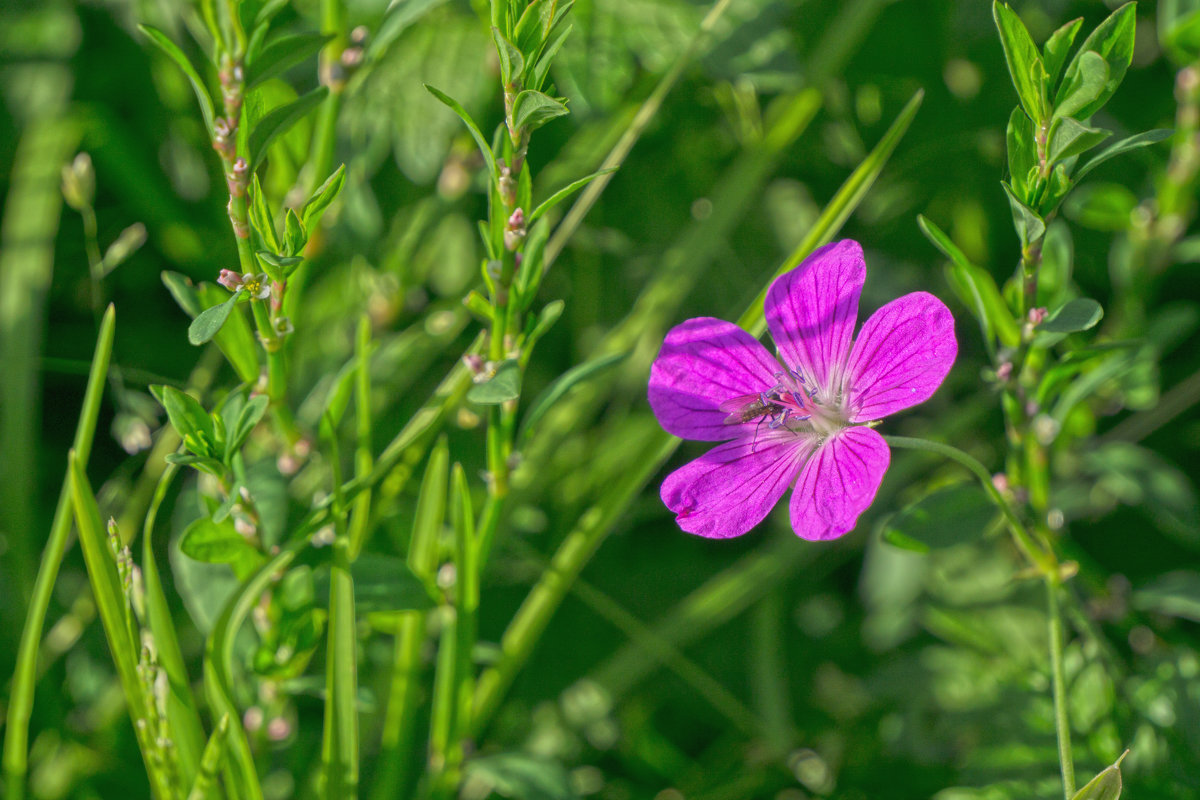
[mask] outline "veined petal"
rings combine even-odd
[[[784,493],[798,472],[805,456],[813,448],[814,438],[789,431],[764,431],[757,437],[748,436],[718,445],[703,456],[681,467],[666,478],[661,487],[661,499],[677,516],[677,523],[685,531],[709,538],[729,538],[743,535],[764,519]]]
[[[807,461],[796,484],[790,503],[791,522],[796,535],[809,540],[830,540],[841,536],[853,529],[860,515],[872,502],[890,461],[890,450],[877,431],[864,427],[844,428],[826,440]]]
[[[739,437],[746,426],[726,423],[730,411],[719,409],[722,403],[741,396],[756,395],[773,387],[780,367],[765,347],[744,330],[734,324],[714,318],[697,318],[685,321],[670,331],[650,371],[648,400],[661,426],[669,433],[687,439],[707,441],[720,441]]]
[[[765,317],[781,359],[790,368],[796,370],[817,389],[821,399],[829,400],[837,391],[850,348],[857,315],[858,302],[865,279],[865,264],[861,246],[853,240],[842,240],[817,249],[799,266],[777,279],[769,289],[765,303]]]
[[[926,400],[937,390],[953,365],[957,352],[953,316],[943,302],[926,292],[915,292],[896,299],[881,308],[866,321],[854,345],[847,370],[846,405],[852,423],[876,420]]]

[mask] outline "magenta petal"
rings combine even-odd
[[[881,308],[866,321],[854,345],[847,371],[847,408],[852,422],[864,422],[878,419],[927,400],[938,388],[950,370],[957,353],[953,318],[948,308],[937,298],[925,292],[915,292],[894,300]]]
[[[817,249],[799,266],[777,279],[770,288],[765,301],[765,317],[781,358],[789,368],[796,370],[819,391],[835,393],[850,347],[857,316],[858,301],[865,278],[865,264],[861,246],[853,240],[842,240]]]
[[[805,539],[818,541],[838,538],[853,529],[860,515],[872,502],[890,461],[890,451],[882,437],[872,429],[864,427],[844,428],[827,439],[807,461],[796,484],[790,503],[791,523],[796,534]]]
[[[745,534],[766,517],[794,479],[805,454],[812,446],[811,439],[788,431],[765,431],[756,438],[748,437],[718,445],[703,456],[681,467],[666,478],[661,487],[661,499],[677,516],[677,522],[684,531],[709,538],[730,538]]]
[[[650,372],[648,400],[660,424],[667,432],[686,439],[712,441],[732,439],[740,435],[745,426],[725,423],[730,412],[720,410],[720,404],[739,396],[756,395],[771,388],[776,382],[774,375],[781,368],[766,348],[748,333],[734,324],[714,318],[697,318],[686,321],[669,331]]]

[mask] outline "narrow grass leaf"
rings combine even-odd
[[[1073,176],[1074,181],[1078,181],[1104,162],[1118,155],[1143,147],[1163,141],[1171,137],[1175,131],[1171,129],[1154,129],[1124,139],[1111,145],[1080,166]]]

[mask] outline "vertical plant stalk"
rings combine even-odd
[[[23,798],[25,777],[28,767],[28,732],[36,685],[36,673],[41,637],[54,586],[68,541],[72,522],[71,475],[69,467],[61,489],[45,550],[38,571],[18,650],[7,714],[3,758],[7,795],[12,800]],[[115,335],[115,309],[110,305],[102,318],[82,407],[73,442],[73,451],[79,464],[85,466],[91,450]]]
[[[1063,655],[1063,625],[1058,596],[1061,589],[1061,581],[1057,575],[1047,575],[1045,581],[1047,592],[1049,649],[1052,680],[1055,725],[1062,783],[1065,800],[1072,800],[1076,791],[1076,784],[1071,743],[1070,723],[1067,705],[1065,669]]]

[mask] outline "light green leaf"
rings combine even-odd
[[[258,555],[241,534],[236,531],[231,521],[218,523],[207,517],[203,517],[190,524],[182,535],[179,546],[182,552],[189,557],[199,562],[222,564],[238,562],[249,555]]]
[[[258,233],[266,247],[275,252],[281,251],[281,247],[275,228],[272,215],[267,204],[266,199],[257,174],[253,174],[250,192],[249,213],[252,226]]]
[[[188,340],[193,345],[202,345],[213,339],[224,325],[228,319],[241,294],[240,288],[232,294],[225,302],[202,311],[193,319],[188,329]]]
[[[499,29],[493,26],[491,30],[492,37],[495,44],[500,64],[502,81],[506,85],[513,83],[514,79],[520,77],[524,71],[524,59],[521,53],[503,34]]]
[[[1049,140],[1048,157],[1051,162],[1061,161],[1081,154],[1097,146],[1110,136],[1112,132],[1103,129],[1087,127],[1070,117],[1065,117],[1057,120],[1053,125]]]
[[[994,504],[978,484],[970,483],[953,486],[936,491],[895,515],[883,527],[882,540],[903,549],[924,552],[977,540],[985,534],[998,513]]]
[[[493,153],[481,131],[465,109],[456,101],[429,84],[424,84],[427,91],[457,114],[467,127],[469,132],[476,142],[488,166],[489,172],[494,182],[500,178]]]
[[[1022,106],[1032,120],[1041,120],[1045,117],[1042,85],[1033,76],[1045,71],[1040,55],[1024,24],[1010,7],[1000,2],[993,2],[994,21],[999,32],[1009,71]]]
[[[483,383],[476,384],[466,393],[467,400],[480,405],[495,405],[518,398],[520,393],[521,371],[518,363],[514,358],[502,362],[497,368],[496,372],[490,379]]]
[[[265,46],[247,67],[245,90],[249,91],[263,82],[280,74],[287,69],[318,53],[324,45],[334,37],[330,34],[308,33],[282,36]]]
[[[342,190],[345,182],[345,165],[343,164],[316,189],[301,211],[301,218],[305,231],[313,231],[322,214],[334,201]]]
[[[1083,22],[1083,18],[1076,18],[1057,29],[1047,40],[1043,48],[1043,55],[1044,65],[1047,75],[1047,82],[1048,88],[1052,88],[1058,78],[1076,36]]]
[[[284,247],[289,257],[294,258],[301,257],[301,253],[308,239],[308,232],[301,219],[294,209],[288,208],[285,217],[285,228]]]
[[[297,122],[318,106],[328,94],[328,88],[322,86],[298,98],[294,101],[274,109],[263,117],[251,131],[248,140],[248,147],[250,170],[255,171],[265,157],[270,146],[276,138],[286,132]]]
[[[570,369],[550,384],[533,402],[529,411],[522,420],[516,439],[519,447],[533,434],[537,424],[548,411],[562,398],[576,386],[621,362],[629,356],[629,352],[611,354],[593,359]]]
[[[1111,145],[1082,165],[1074,174],[1074,179],[1078,181],[1104,162],[1118,155],[1168,139],[1174,134],[1172,129],[1154,129],[1126,138]]]
[[[172,386],[152,386],[151,389],[165,409],[172,425],[183,440],[188,449],[199,456],[216,458],[220,455],[215,450],[215,431],[212,419],[196,399]]]
[[[1077,81],[1076,75],[1080,72],[1085,53],[1094,52],[1106,62],[1108,72],[1105,84],[1097,97],[1086,105],[1074,110],[1071,115],[1081,119],[1087,119],[1102,107],[1114,93],[1121,82],[1131,62],[1135,40],[1136,3],[1128,2],[1116,10],[1089,35],[1065,71],[1062,85],[1055,100],[1055,105],[1059,107]]]
[[[1123,789],[1120,765],[1129,751],[1127,749],[1114,763],[1099,773],[1073,796],[1071,800],[1119,800]]]
[[[1002,182],[1011,207],[1014,225],[1023,247],[1027,246],[1038,240],[1043,234],[1045,230],[1045,224],[1041,217],[1018,198],[1008,183]]]
[[[531,226],[537,219],[596,178],[615,172],[616,168],[600,170],[577,180],[556,192],[536,207],[530,215],[527,221],[527,226]]]
[[[211,136],[214,130],[214,111],[211,97],[202,79],[187,57],[164,33],[153,27],[139,23],[138,28],[146,35],[169,57],[178,65],[188,79],[196,96],[207,130]]]
[[[568,114],[569,112],[565,104],[538,91],[526,90],[518,94],[513,104],[513,127],[518,130],[526,129],[533,130],[538,128],[555,118]]]
[[[1103,231],[1120,231],[1128,228],[1131,214],[1138,203],[1138,199],[1129,188],[1117,183],[1090,183],[1081,187],[1070,195],[1066,201],[1064,210],[1067,216],[1085,227]]]
[[[1028,116],[1019,105],[1012,110],[1006,131],[1006,139],[1010,177],[1010,181],[1014,191],[1023,202],[1029,201],[1033,190],[1033,183],[1030,179],[1037,167],[1038,157],[1033,124]]]
[[[1054,113],[1055,118],[1078,116],[1085,118],[1091,115],[1078,113],[1091,107],[1104,91],[1109,79],[1109,67],[1103,57],[1091,51],[1082,54],[1076,71],[1068,73],[1060,90]]]

